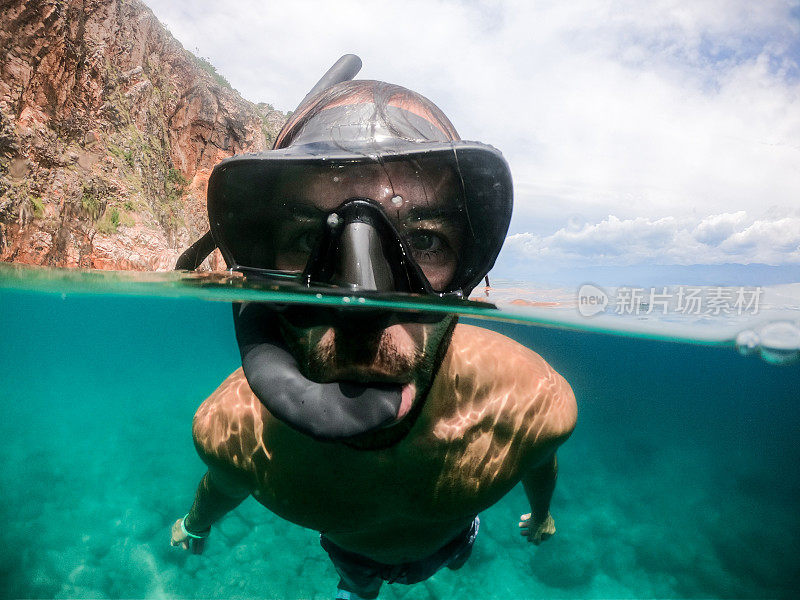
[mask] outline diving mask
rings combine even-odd
[[[507,230],[511,214],[512,186],[508,166],[498,150],[480,143],[461,141],[450,123],[428,100],[406,89],[377,82],[342,82],[324,93],[317,103],[300,109],[278,137],[277,149],[257,154],[235,156],[218,163],[209,180],[208,209],[213,237],[229,268],[250,273],[292,275],[306,285],[335,285],[356,290],[467,295],[494,264]],[[361,274],[352,282],[321,266],[322,259],[355,267]],[[364,200],[359,208],[348,208],[355,197]],[[363,241],[355,242],[352,235],[362,235]],[[339,218],[343,227],[330,224]]]

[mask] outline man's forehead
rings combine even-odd
[[[354,164],[307,168],[283,175],[280,186],[282,192],[298,200],[321,201],[332,196],[341,200],[352,196],[366,197],[379,201],[395,198],[398,204],[436,204],[453,201],[457,195],[457,179],[452,168],[447,165],[423,165],[409,160],[383,163]]]

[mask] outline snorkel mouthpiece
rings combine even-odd
[[[275,312],[266,305],[247,303],[234,306],[234,322],[245,376],[251,389],[270,413],[297,431],[323,441],[340,441],[380,429],[397,418],[401,407],[401,384],[361,384],[353,382],[317,383],[303,375],[296,360],[288,350],[279,332]]]

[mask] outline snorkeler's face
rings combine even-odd
[[[305,176],[282,182],[279,188],[282,207],[275,216],[272,242],[275,253],[275,268],[288,271],[303,271],[325,221],[325,216],[351,198],[368,198],[379,204],[405,240],[415,261],[419,266],[434,290],[442,291],[452,279],[456,269],[458,256],[464,241],[462,216],[459,207],[456,181],[451,169],[425,170],[415,163],[404,161],[310,170]]]
[[[452,279],[463,240],[459,218],[456,181],[451,171],[443,169],[428,172],[409,162],[391,162],[383,165],[375,164],[311,170],[304,177],[284,182],[280,187],[283,210],[275,217],[274,238],[276,269],[302,272],[328,214],[350,198],[369,198],[381,206],[409,247],[416,261],[434,290],[443,290]],[[431,377],[439,347],[449,336],[454,318],[449,316],[435,322],[416,322],[413,315],[402,313],[373,317],[357,311],[342,312],[328,321],[308,323],[285,312],[280,318],[283,336],[305,375],[317,382],[350,381],[365,383],[403,383],[405,405],[400,414],[407,412],[421,390],[426,389]]]

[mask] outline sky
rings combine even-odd
[[[514,216],[498,269],[559,270],[589,266],[765,264],[800,267],[800,0],[586,0],[554,1],[446,0],[370,1],[270,1],[144,0],[184,47],[208,59],[246,99],[291,111],[338,56],[350,52],[361,56],[364,66],[358,77],[398,83],[431,98],[451,119],[463,139],[477,140],[500,148],[512,168],[515,190]]]

